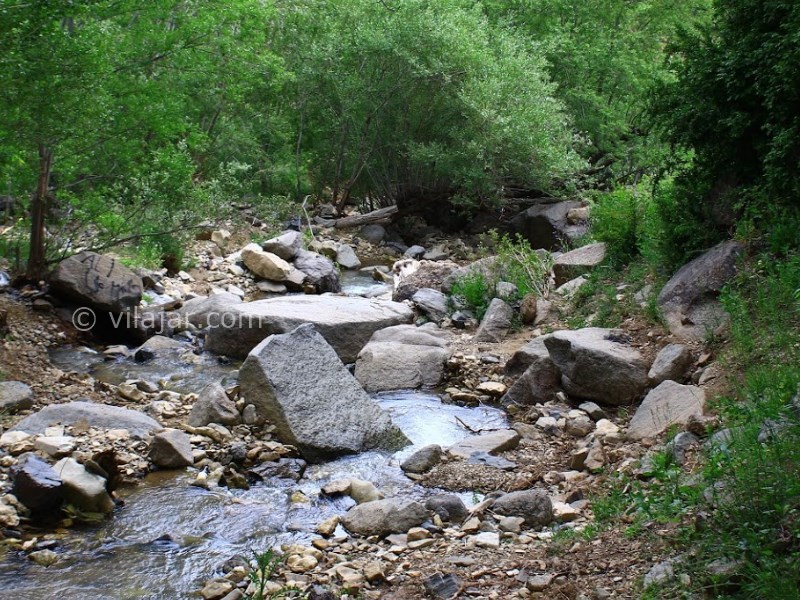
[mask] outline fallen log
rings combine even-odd
[[[389,223],[398,212],[398,206],[391,206],[375,210],[365,214],[356,215],[340,218],[333,221],[333,226],[337,228],[342,228],[357,227],[369,224],[382,224]]]

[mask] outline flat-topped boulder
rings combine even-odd
[[[606,258],[607,248],[605,243],[601,242],[587,245],[568,252],[563,253],[556,258],[553,264],[553,271],[555,278],[555,285],[558,287],[571,280],[590,271],[593,268],[599,266]]]
[[[521,438],[518,432],[512,429],[500,430],[476,436],[470,437],[455,444],[448,449],[448,453],[455,457],[468,458],[477,452],[481,452],[492,454],[514,449],[519,443]]]
[[[673,381],[665,380],[649,392],[629,423],[627,434],[629,439],[637,440],[656,436],[665,431],[672,425],[685,425],[692,416],[703,416],[705,404],[705,392],[700,388],[689,385],[682,385]]]
[[[354,363],[358,355],[375,331],[388,327],[412,322],[414,315],[412,310],[404,304],[383,300],[338,296],[309,296],[282,297],[246,303],[232,304],[225,309],[225,318],[217,325],[212,325],[207,337],[206,348],[217,353],[235,357],[244,357],[257,345],[269,335],[287,333],[306,323],[312,324],[345,363]]]
[[[143,282],[140,277],[114,257],[86,251],[67,258],[60,262],[49,279],[52,291],[99,311],[105,311],[117,313],[139,304],[142,298]]]
[[[15,425],[12,430],[20,431],[30,434],[44,434],[45,429],[53,425],[73,426],[79,422],[84,422],[90,426],[100,429],[127,429],[133,437],[143,438],[150,434],[164,428],[159,422],[141,412],[120,407],[95,403],[88,401],[74,401],[69,403],[48,405],[38,412],[27,417]]]
[[[317,461],[371,449],[397,450],[410,443],[404,434],[394,426],[389,416],[364,390],[347,369],[331,347],[312,325],[304,324],[289,333],[270,336],[251,351],[241,368],[239,377],[240,391],[246,402],[254,406],[258,415],[274,425],[276,437],[284,443],[296,446],[306,460]]]

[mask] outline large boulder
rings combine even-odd
[[[410,529],[421,524],[430,516],[430,512],[421,504],[411,500],[396,498],[390,498],[361,504],[350,509],[341,519],[342,525],[350,532],[364,537],[373,536],[384,536],[394,533],[405,533]]]
[[[411,299],[415,306],[431,321],[440,324],[448,316],[448,299],[446,295],[439,291],[431,288],[421,288],[413,295]]]
[[[270,239],[262,243],[263,250],[274,254],[286,261],[291,261],[303,247],[303,238],[300,232],[292,230],[288,230],[276,237]]]
[[[63,497],[62,480],[48,463],[32,453],[26,453],[20,459],[13,471],[13,486],[11,491],[18,500],[34,513],[44,514],[54,511],[60,507]]]
[[[44,434],[46,428],[55,425],[73,426],[79,422],[84,422],[90,426],[100,429],[127,429],[135,438],[143,438],[156,431],[163,429],[162,425],[150,417],[140,412],[115,406],[100,404],[87,401],[74,401],[69,403],[48,405],[41,410],[27,417],[15,425],[12,429],[31,434]]]
[[[492,506],[492,511],[500,515],[522,517],[527,525],[534,527],[542,527],[550,524],[554,519],[552,501],[545,492],[537,490],[526,490],[508,493],[497,499]]]
[[[392,267],[392,271],[394,283],[393,300],[400,301],[410,299],[421,289],[425,288],[438,289],[442,288],[449,277],[459,267],[456,263],[449,261],[419,261],[412,259],[404,259],[396,262]],[[449,290],[441,289],[446,292]]]
[[[341,287],[338,272],[333,262],[324,256],[310,251],[300,250],[295,258],[294,266],[306,275],[305,283],[313,287],[315,292],[321,294],[321,293],[330,292],[336,293],[341,291]]]
[[[182,319],[197,327],[204,328],[209,326],[217,327],[228,321],[228,314],[234,314],[231,307],[242,303],[242,299],[238,296],[226,292],[206,297],[199,297],[189,300],[177,311]]]
[[[221,384],[217,382],[212,382],[201,390],[188,415],[187,423],[193,427],[205,426],[211,423],[218,423],[224,425],[235,425],[241,422],[241,416],[234,403],[228,396]]]
[[[690,348],[681,344],[669,344],[660,351],[656,357],[648,373],[648,377],[651,385],[656,385],[666,380],[678,381],[682,380],[693,361],[692,353]]]
[[[240,370],[239,380],[241,393],[249,403],[254,405],[259,416],[266,418],[276,427],[275,435],[283,442],[296,446],[307,461],[319,461],[340,455],[354,453],[373,448],[396,450],[408,444],[408,440],[392,423],[389,415],[372,400],[349,372],[331,347],[312,325],[306,324],[287,334],[270,336],[251,351]]]
[[[413,310],[404,304],[383,300],[338,296],[292,296],[275,298],[228,306],[226,317],[218,326],[212,325],[207,337],[206,348],[214,352],[230,356],[243,357],[266,337],[273,334],[286,333],[305,323],[312,323],[345,363],[352,363],[375,331],[390,326],[413,322]]]
[[[702,416],[705,404],[705,392],[696,386],[683,385],[667,379],[649,392],[629,423],[627,434],[628,438],[635,440],[656,436],[672,425],[686,424],[692,416]]]
[[[63,458],[54,465],[53,469],[63,483],[63,489],[65,501],[86,512],[109,513],[113,511],[114,503],[106,489],[106,480],[101,476],[90,472],[81,464],[71,458]]]
[[[574,240],[586,233],[588,229],[585,224],[570,224],[568,217],[570,211],[582,206],[580,202],[574,201],[563,201],[559,202],[547,202],[535,205],[515,216],[512,220],[509,227],[511,233],[520,235],[529,242],[533,249],[541,249],[554,250],[560,248],[564,242]]]
[[[263,250],[258,244],[252,243],[244,247],[241,251],[241,257],[244,264],[252,273],[261,278],[276,281],[282,281],[286,279],[292,270],[292,266],[287,262],[277,255]]]
[[[499,342],[503,340],[511,327],[514,313],[512,308],[505,302],[499,298],[494,298],[490,303],[476,333],[474,340],[476,342]]]
[[[658,296],[658,304],[671,332],[675,335],[687,340],[699,341],[705,339],[708,334],[727,322],[728,316],[718,299],[721,289],[736,274],[739,260],[744,250],[743,245],[735,241],[727,241],[722,243],[680,268],[662,289]]]
[[[0,413],[4,413],[8,414],[23,410],[29,409],[33,406],[34,396],[33,392],[27,384],[15,381],[0,382]]]
[[[561,373],[549,355],[545,342],[548,336],[540,336],[527,344],[513,355],[506,365],[505,369],[507,375],[516,376],[523,373],[508,390],[501,400],[501,404],[531,405],[537,403],[544,403],[552,399],[561,388]]]
[[[577,277],[586,273],[595,267],[599,266],[605,259],[607,250],[605,243],[600,242],[587,245],[562,254],[557,257],[553,264],[553,273],[555,277],[555,284],[557,287]]]
[[[444,373],[444,366],[451,353],[448,347],[450,335],[432,323],[421,327],[410,325],[399,325],[377,331],[359,354],[355,364],[355,376],[367,392],[374,392],[425,387],[433,387],[441,383]]]
[[[52,291],[84,304],[96,310],[118,313],[128,308],[137,306],[141,300],[143,288],[143,280],[116,258],[91,252],[82,252],[61,261],[49,279]]]
[[[621,331],[601,328],[586,328],[572,331],[559,331],[547,337],[544,342],[551,358],[562,374],[561,382],[565,391],[574,396],[613,405],[628,404],[641,396],[648,382],[648,366],[640,353],[626,342],[626,337]]]

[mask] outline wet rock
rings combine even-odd
[[[555,285],[560,286],[568,281],[586,273],[595,267],[599,266],[605,260],[606,254],[606,244],[601,242],[587,245],[562,254],[557,257],[553,264],[553,271],[555,278]]]
[[[684,339],[701,341],[711,332],[727,322],[729,318],[718,299],[722,287],[737,273],[739,257],[744,253],[744,246],[737,241],[727,241],[719,244],[679,269],[662,289],[658,296],[658,305],[672,333]]]
[[[537,490],[526,490],[508,493],[496,499],[492,507],[492,511],[498,514],[508,516],[516,516],[524,518],[527,525],[531,527],[543,527],[553,522],[554,518],[552,503],[550,498],[545,492]]]
[[[318,294],[328,292],[332,292],[336,293],[341,291],[338,273],[335,266],[331,260],[317,253],[304,250],[300,250],[297,255],[294,262],[295,267],[301,271],[306,275],[305,283],[310,284]]]
[[[297,231],[289,230],[260,244],[264,251],[272,253],[286,261],[291,261],[303,247],[303,236]]]
[[[81,510],[88,512],[109,513],[113,510],[114,504],[106,489],[106,482],[105,478],[90,472],[81,464],[71,458],[63,458],[54,465],[53,469],[61,479],[63,483],[63,493],[66,502],[72,504]]]
[[[374,535],[383,537],[392,533],[404,533],[424,522],[429,516],[429,511],[421,504],[417,502],[399,498],[391,498],[360,504],[350,509],[341,519],[342,524],[349,532],[365,537]]]
[[[180,430],[172,429],[168,429],[155,435],[151,441],[148,457],[151,462],[159,467],[167,469],[173,469],[182,468],[193,464],[192,446],[188,435]]]
[[[239,381],[242,395],[255,406],[259,414],[275,425],[275,434],[281,441],[296,446],[307,460],[316,461],[373,448],[398,449],[408,443],[407,438],[393,425],[389,416],[366,393],[341,362],[334,351],[312,325],[306,324],[287,334],[271,336],[254,348],[240,370]]]
[[[651,385],[657,385],[666,380],[671,380],[679,382],[683,380],[687,370],[690,366],[692,362],[692,352],[687,346],[680,344],[669,344],[662,349],[656,357],[647,375]]]
[[[450,600],[458,596],[463,586],[462,582],[457,576],[449,574],[436,573],[428,577],[422,582],[427,594],[438,600]]]
[[[211,329],[208,334],[206,348],[214,352],[234,357],[243,357],[268,336],[274,334],[286,333],[305,323],[312,323],[345,363],[352,363],[375,331],[395,325],[412,322],[414,315],[408,306],[390,301],[338,296],[290,296],[237,304],[229,306],[226,320]]]
[[[24,383],[16,381],[2,381],[0,384],[0,413],[11,414],[15,413],[21,410],[27,410],[33,406],[34,396],[33,392],[29,386]]]
[[[469,512],[461,498],[453,494],[440,494],[427,498],[425,502],[425,508],[437,515],[445,522],[459,523],[468,517]]]
[[[97,311],[119,313],[128,308],[139,305],[142,295],[143,283],[141,278],[125,266],[116,258],[91,252],[81,252],[60,262],[50,279],[51,290],[55,293],[65,296]]]
[[[258,244],[252,243],[244,247],[241,251],[241,255],[242,261],[249,271],[258,277],[274,281],[284,281],[292,270],[292,266],[286,261],[275,254],[264,251]]]
[[[475,452],[484,452],[491,454],[514,449],[519,444],[520,436],[518,432],[512,429],[501,430],[468,438],[459,442],[448,448],[448,453],[454,456],[467,459]]]
[[[157,335],[152,337],[142,344],[134,353],[134,359],[138,362],[142,362],[153,359],[153,358],[175,352],[184,351],[188,349],[186,344],[174,339],[165,336]]]
[[[670,426],[676,424],[686,424],[692,415],[702,415],[705,404],[705,392],[701,389],[693,386],[683,385],[667,380],[649,392],[631,420],[627,433],[628,438],[634,440],[655,436],[663,432]]]
[[[503,340],[507,334],[511,326],[513,317],[513,309],[505,302],[498,298],[494,298],[491,302],[482,320],[475,337],[475,342],[499,342]]]
[[[162,425],[150,417],[140,412],[124,408],[85,401],[75,401],[70,403],[48,405],[38,412],[27,417],[15,425],[13,429],[31,434],[43,434],[46,428],[57,424],[72,426],[80,422],[85,422],[88,426],[100,429],[127,429],[133,437],[141,439],[154,431],[162,429]]]
[[[237,409],[235,404],[229,397],[220,383],[214,382],[205,387],[199,394],[191,409],[187,421],[190,426],[199,427],[214,423],[219,423],[225,425],[235,425],[241,422],[241,416]]]
[[[252,468],[249,472],[264,480],[275,478],[286,478],[298,481],[302,478],[307,465],[305,461],[301,459],[289,458],[282,458],[277,461],[264,463]]]
[[[355,366],[355,376],[367,392],[374,392],[436,386],[442,381],[445,364],[450,355],[448,344],[451,335],[431,323],[421,327],[410,325],[399,325],[376,331],[359,354]]]
[[[58,562],[59,558],[57,554],[53,551],[48,549],[43,549],[32,552],[28,555],[28,559],[43,567],[48,567]]]
[[[547,338],[544,342],[554,363],[562,373],[561,383],[567,393],[582,398],[617,405],[626,404],[638,398],[643,392],[647,384],[647,368],[644,360],[639,352],[625,342],[624,334],[618,330],[595,328],[585,328],[580,330],[556,332]]]
[[[412,297],[411,300],[424,315],[433,322],[439,324],[447,317],[448,311],[448,300],[446,295],[434,289],[428,288],[419,289]]]
[[[48,463],[33,454],[25,454],[20,459],[13,472],[13,486],[11,492],[19,501],[34,513],[39,514],[45,514],[52,513],[59,508],[63,499],[62,480]]]
[[[432,444],[419,449],[403,461],[400,466],[405,473],[422,474],[428,471],[441,462],[443,455],[443,451],[440,445]]]

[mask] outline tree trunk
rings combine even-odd
[[[39,171],[37,185],[31,204],[31,225],[30,248],[27,270],[27,278],[38,281],[45,273],[46,262],[45,251],[45,227],[47,210],[49,183],[53,157],[51,151],[45,145],[39,144]]]

